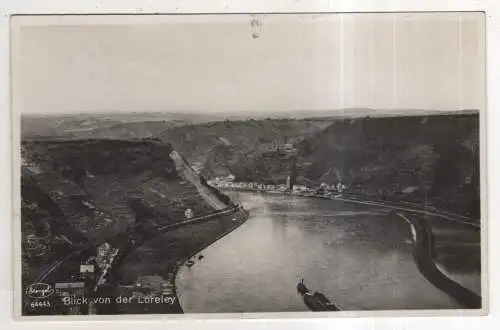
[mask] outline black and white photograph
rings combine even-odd
[[[22,317],[88,315],[183,314],[312,313],[332,314],[395,311],[405,315],[417,311],[452,311],[487,313],[483,148],[485,98],[485,14],[478,12],[368,13],[179,15],[15,16],[11,18],[12,66],[12,107],[14,151],[14,195],[16,250],[17,309]]]

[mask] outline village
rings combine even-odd
[[[290,176],[287,177],[287,182],[283,184],[267,184],[256,182],[241,182],[235,181],[235,176],[230,174],[230,175],[223,177],[217,177],[212,180],[208,180],[207,183],[212,187],[223,190],[225,189],[251,191],[255,191],[271,193],[275,193],[288,194],[302,196],[311,196],[331,197],[343,193],[348,188],[345,183],[340,182],[333,184],[322,183],[316,187],[312,187],[300,184],[292,184],[291,181]]]

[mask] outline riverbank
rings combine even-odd
[[[220,220],[232,216],[231,220],[236,223],[240,220],[245,221],[248,214],[241,206],[235,206],[199,217],[160,227],[149,233],[144,232],[137,237],[133,235],[125,237],[123,232],[108,240],[118,251],[114,258],[115,262],[113,267],[108,269],[107,274],[103,278],[107,281],[92,284],[88,283],[89,287],[96,286],[98,290],[94,293],[86,293],[87,299],[101,299],[110,302],[96,304],[94,313],[101,314],[116,314],[120,304],[125,300],[127,304],[136,299],[141,300],[140,295],[130,299],[133,294],[125,294],[124,289],[138,289],[132,285],[118,286],[122,278],[123,270],[123,262],[127,260],[127,257],[137,249],[155,239],[164,237],[166,233],[176,230],[182,231],[182,228],[191,228],[198,224]],[[69,273],[73,273],[83,261],[88,259],[94,252],[97,246],[93,245],[82,250],[78,250],[66,255],[61,254],[59,259],[44,270],[34,283],[42,282],[53,285],[58,282],[65,281]],[[171,289],[169,293],[168,288],[173,286],[176,270],[169,273],[166,281],[161,280],[159,284],[158,277],[152,280],[157,284],[164,285],[156,289],[156,294],[169,295],[167,301],[174,301],[175,290]],[[70,310],[57,299],[52,302],[56,309],[44,311],[50,314],[65,314]],[[37,308],[33,309],[26,305],[29,301],[23,301],[25,315],[38,315],[41,311]],[[231,231],[226,230],[228,226],[224,226],[223,235]],[[148,285],[140,287],[138,291],[143,291]],[[209,239],[206,244],[211,244],[213,240]]]
[[[360,195],[345,193],[333,195],[319,195],[312,193],[308,193],[296,192],[292,193],[288,192],[263,190],[259,189],[245,188],[218,188],[223,191],[249,192],[275,195],[280,194],[308,198],[335,200],[374,206],[400,211],[420,213],[421,214],[435,216],[448,220],[478,228],[480,228],[480,220],[455,213],[450,211],[438,209],[432,206],[422,205],[415,203],[404,201],[400,202],[370,199]]]
[[[430,283],[418,270],[412,255],[411,233],[408,225],[385,209],[336,201],[268,194],[241,193],[227,194],[239,202],[252,213],[248,221],[232,234],[203,251],[204,260],[190,268],[183,266],[177,277],[178,294],[185,313],[239,313],[298,312],[308,311],[296,289],[297,282],[303,277],[310,288],[321,292],[340,308],[345,311],[406,310],[447,310],[461,308],[453,299]],[[455,238],[455,223],[432,218],[428,219],[446,229],[449,239]],[[468,268],[470,264],[466,259],[462,261]]]
[[[135,297],[132,302],[115,306],[115,310],[110,310],[109,313],[130,314],[174,314],[183,313],[177,294],[175,279],[180,268],[189,260],[194,259],[194,268],[198,262],[210,262],[207,260],[195,258],[202,250],[233,231],[246,221],[248,217],[248,212],[240,208],[235,212],[215,219],[197,223],[174,229],[148,242],[129,255],[122,265],[120,272],[121,282],[115,295],[125,297]],[[163,296],[171,298],[155,302],[145,303],[143,298],[148,296]],[[143,282],[140,287],[136,286],[138,278]],[[155,278],[157,284],[151,283]]]
[[[406,216],[402,214],[395,214],[407,222],[411,227],[414,244],[413,256],[418,269],[425,278],[437,288],[446,293],[462,306],[468,309],[480,309],[482,306],[482,300],[481,296],[458,283],[445,274],[439,269],[434,260],[436,252],[436,245],[433,233],[427,223],[420,219],[410,216]]]

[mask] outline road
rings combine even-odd
[[[387,203],[383,202],[373,201],[363,201],[358,199],[339,197],[330,197],[333,199],[345,202],[354,203],[364,205],[381,207],[398,211],[410,212],[430,216],[434,216],[462,224],[467,225],[478,228],[480,228],[479,222],[475,222],[473,219],[458,215],[446,212],[441,211],[424,209],[399,205],[391,205]]]
[[[462,308],[460,304],[447,293],[425,277],[417,265],[412,252],[414,248],[411,240],[410,227],[389,208],[320,198],[310,198],[280,194],[236,192],[231,197],[241,202],[252,214],[244,225],[227,237],[210,246],[202,252],[205,261],[181,270],[176,281],[181,304],[186,313],[263,312],[303,311],[307,309],[295,289],[298,281],[304,277],[310,288],[321,292],[343,310],[394,310],[451,309]],[[469,244],[478,239],[478,231],[473,227],[429,216],[428,222],[437,226],[435,233],[437,242],[438,262],[442,263],[453,276],[448,276],[467,288],[481,293],[481,288],[475,285],[480,277],[474,261],[480,254],[476,248],[455,249],[451,244],[461,244],[463,237]],[[462,262],[462,270],[457,270],[453,264]],[[216,296],[206,292],[217,292]]]
[[[240,207],[232,208],[227,208],[227,205],[218,199],[209,188],[202,183],[199,176],[189,165],[180,154],[174,151],[170,155],[176,164],[177,170],[183,177],[194,185],[200,195],[216,212],[184,221],[171,225],[166,225],[157,229],[154,235],[160,235],[165,232],[179,227],[200,222],[209,220],[214,217],[228,214],[240,210]],[[98,245],[94,244],[92,246],[82,247],[75,251],[58,259],[52,263],[38,276],[34,283],[38,283],[46,281],[61,268],[64,268],[65,264],[69,264],[76,261],[80,262],[95,254]],[[144,242],[140,242],[140,240],[136,240],[137,244],[120,249],[120,254],[114,259],[114,264],[119,264],[132,250],[136,248]],[[121,233],[107,239],[113,246],[119,245],[116,237],[122,238]],[[112,272],[110,266],[108,273]],[[25,303],[25,308],[28,306]]]
[[[181,173],[185,179],[192,183],[196,188],[204,200],[212,207],[216,210],[224,210],[227,206],[214,195],[209,189],[209,188],[202,184],[198,175],[186,162],[180,154],[173,150],[170,156],[175,162],[178,173]]]
[[[112,269],[118,269],[120,265],[129,253],[148,241],[153,238],[161,235],[171,230],[181,227],[193,224],[211,220],[215,217],[231,214],[242,210],[241,206],[237,206],[216,211],[212,213],[169,225],[167,225],[157,228],[153,234],[144,236],[143,240],[137,238],[135,243],[130,246],[130,241],[133,237],[129,238],[126,246],[121,246],[122,242],[117,242],[123,237],[123,233],[119,233],[107,240],[113,248],[118,246],[119,253],[114,256],[113,264],[106,268],[106,272],[112,276]],[[66,270],[71,269],[75,272],[73,265],[79,265],[82,261],[87,259],[91,256],[95,255],[98,245],[93,245],[86,248],[75,251],[59,259],[46,268],[37,278],[33,283],[54,283],[60,281],[67,281],[69,278],[59,279],[61,269]],[[29,298],[24,305],[25,312],[29,305]],[[100,275],[99,280],[102,281],[104,277]],[[97,286],[93,291],[97,291]]]
[[[437,209],[431,206],[427,207],[427,206],[422,207],[420,204],[408,202],[397,202],[377,200],[368,200],[363,196],[345,193],[341,195],[333,196],[303,195],[304,194],[297,194],[297,196],[312,198],[328,199],[363,205],[380,207],[397,211],[410,212],[430,216],[434,216],[458,223],[478,228],[480,228],[480,224],[478,220],[465,216]],[[259,190],[251,189],[238,189],[235,191],[243,191],[256,192]],[[266,193],[275,193],[282,194],[282,192],[273,192],[259,191]],[[221,190],[235,190],[230,188],[218,188]]]
[[[414,244],[413,256],[418,269],[425,278],[436,287],[445,292],[449,295],[465,308],[480,309],[482,302],[481,296],[457,283],[441,272],[437,266],[433,259],[435,245],[432,232],[429,226],[424,220],[399,213],[396,214],[411,226]]]

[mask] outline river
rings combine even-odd
[[[438,290],[419,273],[411,255],[411,233],[404,221],[389,215],[389,211],[377,207],[363,206],[345,202],[289,196],[235,192],[231,197],[240,201],[250,213],[250,218],[240,227],[201,252],[204,257],[189,268],[183,266],[177,275],[176,284],[181,305],[186,313],[265,312],[303,311],[307,310],[295,288],[298,281],[303,277],[309,289],[320,291],[343,310],[447,309],[460,307],[446,294]]]

